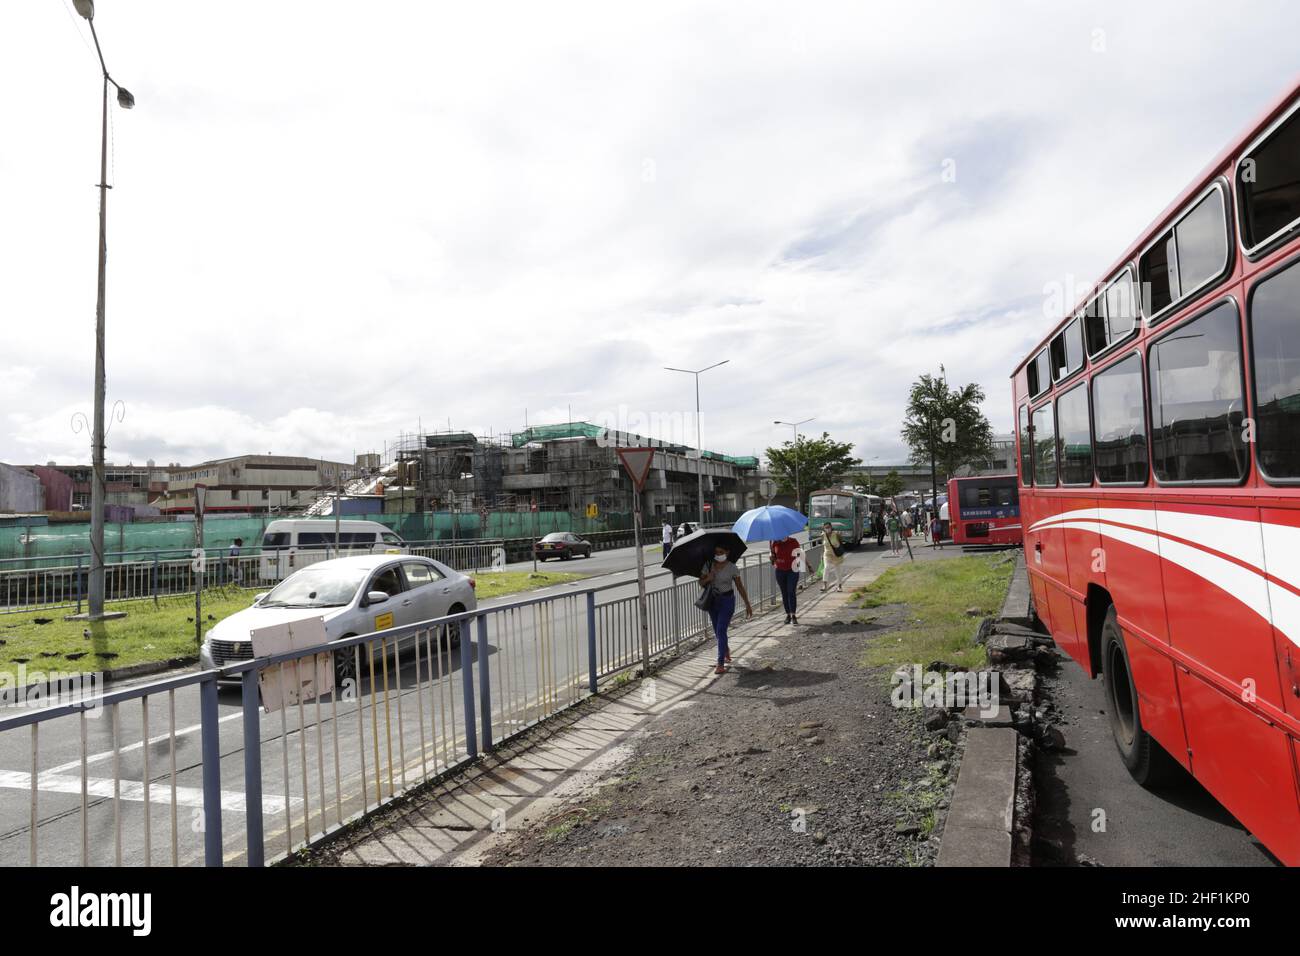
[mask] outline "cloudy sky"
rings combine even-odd
[[[1048,327],[1044,288],[1091,282],[1230,138],[1294,80],[1300,8],[1293,3],[1118,2],[499,4],[227,2],[98,1],[97,23],[111,73],[137,96],[135,111],[111,110],[107,396],[126,410],[109,435],[109,461],[182,461],[260,452],[349,458],[423,426],[498,433],[569,418],[652,425],[663,439],[694,439],[692,380],[661,368],[730,363],[702,377],[705,446],[734,454],[758,453],[789,434],[771,421],[808,418],[868,459],[900,459],[899,422],[909,382],[943,363],[950,382],[981,382],[995,429],[1010,429],[1008,374]],[[89,438],[70,424],[92,402],[100,84],[89,33],[68,0],[13,0],[0,13],[0,77],[5,91],[0,146],[0,461],[89,460]]]

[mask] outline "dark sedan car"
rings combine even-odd
[[[556,558],[567,560],[577,555],[590,557],[592,550],[592,544],[575,534],[567,532],[556,532],[547,535],[534,544],[534,555],[540,560],[545,560],[549,558]]]

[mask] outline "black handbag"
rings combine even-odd
[[[696,607],[704,611],[709,612],[713,609],[715,597],[715,591],[711,584],[704,586],[701,594],[694,602]]]

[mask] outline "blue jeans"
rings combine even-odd
[[[796,614],[797,598],[797,588],[799,576],[799,571],[776,569],[775,574],[777,586],[782,598],[783,607],[786,614],[791,615]]]
[[[724,593],[715,593],[712,609],[709,612],[713,628],[718,644],[718,663],[722,665],[729,654],[729,648],[727,631],[735,610],[735,591]]]

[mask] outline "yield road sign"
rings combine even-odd
[[[617,448],[618,455],[634,482],[637,492],[642,490],[650,469],[655,449],[650,447]]]

